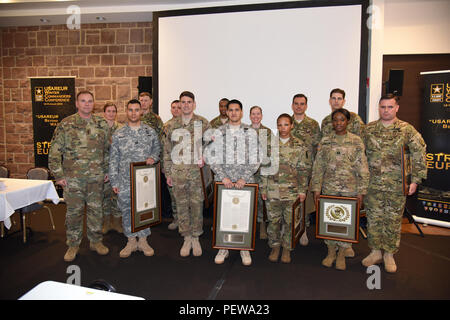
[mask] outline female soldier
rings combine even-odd
[[[348,110],[343,108],[333,111],[332,116],[333,132],[322,139],[318,147],[317,155],[313,166],[312,181],[312,189],[316,202],[321,193],[325,195],[337,196],[358,197],[361,204],[363,196],[367,193],[369,178],[369,174],[367,160],[365,153],[365,147],[360,137],[347,131],[347,125],[350,119],[350,114]],[[351,248],[351,243],[347,242],[330,240],[325,240],[328,250],[328,256],[321,262],[325,267],[331,267],[336,259],[336,270],[346,270],[345,259],[346,255],[345,252],[346,248]],[[336,258],[336,251],[338,247],[338,253]]]

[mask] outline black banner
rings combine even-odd
[[[441,222],[446,223],[450,222],[450,111],[450,71],[425,72],[421,73],[424,81],[424,101],[422,115],[422,135],[427,145],[426,158],[428,172],[427,173],[427,179],[423,182],[418,195],[416,213],[417,216],[428,219]]]
[[[66,117],[76,112],[75,101],[75,78],[31,78],[31,90],[33,118],[34,144],[35,166],[48,168],[48,153],[52,137],[55,129],[59,122]]]

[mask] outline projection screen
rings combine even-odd
[[[196,113],[210,120],[219,114],[218,105],[220,98],[238,99],[243,103],[244,113],[243,122],[250,124],[249,113],[250,106],[257,105],[263,109],[263,124],[276,130],[276,117],[282,113],[292,114],[292,97],[297,93],[304,93],[308,98],[307,115],[321,123],[322,119],[330,113],[329,94],[332,88],[343,88],[346,92],[346,108],[361,115],[364,121],[366,117],[366,87],[368,46],[366,20],[367,1],[328,2],[320,1],[295,2],[167,11],[154,13],[153,51],[153,80],[154,110],[166,121],[171,118],[170,104],[184,89],[193,92],[196,97]]]

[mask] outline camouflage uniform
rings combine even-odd
[[[228,117],[224,124],[221,120],[221,119],[220,115],[216,117],[210,121],[210,124],[211,128],[216,129],[220,127],[228,122]]]
[[[194,136],[194,130],[202,134],[209,128],[209,123],[207,119],[198,115],[194,114],[189,122],[185,125],[181,116],[174,119],[165,129],[163,136],[164,145],[163,149],[164,153],[164,169],[167,177],[172,178],[173,188],[176,203],[178,219],[178,229],[181,235],[186,238],[190,236],[199,237],[203,232],[203,203],[204,199],[199,165],[195,160],[200,158],[202,146],[202,136],[198,137]],[[175,151],[175,155],[178,159],[172,159],[172,152],[175,148],[179,148],[184,144],[190,148],[190,154],[183,154],[183,150]],[[179,131],[184,129],[185,133],[182,137],[176,135],[183,133]],[[180,159],[186,157],[186,161],[179,161]],[[194,138],[200,139],[194,142]],[[172,137],[175,132],[176,136]],[[196,146],[198,150],[194,150]]]
[[[306,194],[312,163],[308,148],[302,141],[292,136],[288,140],[284,145],[280,140],[279,145],[279,171],[274,175],[262,176],[261,193],[267,195],[267,207],[269,222],[267,230],[269,239],[268,245],[272,248],[281,246],[285,249],[292,250],[291,244],[292,230],[292,205],[300,194]],[[271,137],[275,139],[280,139],[277,137]]]
[[[174,219],[173,222],[177,223],[177,211],[175,198],[173,192],[173,187],[167,185],[171,201],[172,213]],[[164,132],[166,132],[168,127],[170,124],[176,118],[172,118],[165,123],[162,130],[164,136]],[[164,161],[162,156],[161,161],[162,168],[164,168]],[[161,145],[161,146],[163,150],[163,145]]]
[[[300,122],[296,121],[293,114],[292,118],[293,128],[291,134],[298,139],[304,142],[309,149],[309,153],[311,156],[313,163],[315,155],[317,151],[316,150],[321,138],[320,128],[317,121],[305,115],[304,119]],[[305,201],[306,211],[306,226],[309,227],[310,225],[309,213],[315,211],[314,197],[309,190]],[[308,181],[310,178],[308,176]]]
[[[159,139],[161,139],[162,132],[164,124],[163,123],[159,115],[158,115],[151,111],[150,111],[142,117],[141,120],[143,123],[154,129],[157,134]]]
[[[108,180],[104,185],[104,190],[103,195],[104,193],[102,208],[103,206],[103,214],[104,216],[108,216],[112,214],[115,218],[119,218],[122,217],[122,214],[118,207],[117,200],[117,196],[113,191],[112,189],[110,180]],[[110,129],[111,134],[112,134],[123,125],[121,124],[117,122],[116,121]]]
[[[354,197],[367,194],[367,190],[369,181],[369,173],[367,160],[364,145],[360,137],[349,132],[346,135],[340,136],[333,132],[322,139],[318,147],[317,155],[314,163],[311,184],[311,191],[320,193],[324,195]],[[324,240],[328,246],[351,247],[351,243],[340,241]]]
[[[406,197],[403,193],[401,165],[401,151],[404,146],[408,147],[411,155],[412,170],[411,175],[411,182],[419,184],[426,177],[427,171],[425,159],[426,145],[421,135],[408,123],[397,119],[394,123],[386,127],[382,124],[380,120],[369,123],[363,135],[369,165],[370,175],[369,191],[365,199],[365,205],[368,222],[368,244],[371,249],[382,249],[389,253],[397,252],[400,244],[401,224]]]
[[[51,143],[49,154],[49,168],[56,180],[66,179],[68,185],[64,189],[64,198],[67,206],[66,221],[66,242],[69,247],[78,247],[82,240],[84,208],[86,204],[87,226],[87,236],[91,243],[97,243],[102,241],[102,235],[101,231],[103,215],[102,205],[103,195],[103,182],[108,169],[108,153],[110,138],[110,132],[107,122],[101,116],[91,115],[91,119],[84,119],[77,113],[63,119],[56,128]]]
[[[353,112],[350,112],[350,119],[348,122],[347,128],[347,132],[349,132],[355,134],[359,136],[362,136],[364,129],[365,125],[359,115]],[[321,137],[323,137],[329,134],[334,132],[333,126],[332,123],[331,114],[330,114],[323,119],[321,125]]]
[[[258,198],[258,207],[257,222],[262,222],[264,218],[263,215],[263,208],[264,204],[263,201],[261,197],[261,193],[259,193]],[[272,135],[272,130],[267,127],[261,124],[259,128],[255,129],[259,139],[259,134],[261,129],[267,130],[266,135],[267,133],[267,145],[270,145],[270,139]],[[261,187],[261,185],[262,180],[261,179],[260,170],[258,169],[254,176],[255,176],[255,180]]]
[[[127,124],[115,132],[112,138],[112,142],[110,150],[109,171],[109,175],[111,182],[111,186],[119,188],[118,199],[119,207],[122,213],[122,223],[125,236],[130,237],[146,237],[151,234],[150,228],[145,229],[135,233],[131,233],[131,208],[130,185],[130,162],[141,162],[151,158],[158,162],[160,151],[160,143],[155,130],[142,123],[139,129],[135,130]]]

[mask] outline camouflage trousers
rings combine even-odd
[[[203,232],[203,203],[204,199],[201,181],[200,178],[200,174],[198,174],[198,179],[192,178],[187,180],[185,176],[173,176],[173,192],[175,199],[177,211],[178,225],[178,231],[183,237],[190,236],[199,237]]]
[[[123,189],[119,188],[118,201],[118,205],[122,213],[122,225],[125,237],[145,237],[145,238],[151,234],[150,228],[147,228],[134,233],[131,232],[131,202],[130,189]]]
[[[103,215],[106,216],[112,215],[117,218],[118,217],[122,217],[122,213],[118,207],[117,200],[117,196],[113,191],[111,185],[111,184],[108,180],[108,182],[104,184],[103,199]]]
[[[291,244],[292,230],[292,206],[295,200],[288,200],[268,199],[266,202],[267,208],[267,212],[269,223],[267,228],[268,238],[268,245],[272,248],[281,246],[287,249],[292,250]]]
[[[66,229],[66,244],[70,247],[78,247],[81,242],[83,234],[83,228],[84,212],[86,207],[87,237],[91,243],[96,243],[102,241],[103,237],[101,232],[103,221],[103,212],[102,208],[103,194],[103,177],[91,180],[80,178],[67,178],[68,185],[64,189],[64,197],[67,208],[65,223]]]
[[[173,192],[173,187],[168,186],[168,189],[171,201],[172,213],[174,220],[172,221],[177,222],[178,217],[177,216],[177,208],[175,198]]]
[[[390,253],[396,253],[400,247],[401,225],[406,199],[406,195],[369,189],[364,201],[366,210],[366,214],[368,225],[368,246],[372,249],[382,249]]]
[[[263,209],[264,203],[261,197],[261,196],[260,192],[258,195],[257,204],[257,221],[258,223],[263,222],[264,218]]]

